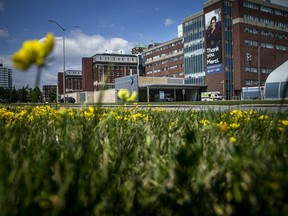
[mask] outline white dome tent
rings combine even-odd
[[[267,100],[271,100],[275,99],[279,100],[280,99],[288,99],[288,60],[285,62],[269,74],[265,83],[265,99]]]

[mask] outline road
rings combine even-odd
[[[161,105],[162,104],[152,105],[154,104],[146,105],[141,105],[137,104],[139,105],[130,105],[124,106],[128,108],[133,108],[137,106],[139,108],[148,108],[155,109],[156,107],[160,108],[164,108],[168,110],[196,110],[201,111],[205,110],[224,111],[228,111],[237,109],[240,110],[251,110],[251,109],[259,111],[274,112],[281,112],[285,113],[286,111],[288,114],[288,104],[278,105],[280,104],[269,104],[266,105],[264,104],[235,105],[186,105],[176,104],[178,105],[173,104],[169,105],[165,104]],[[93,106],[95,105],[77,104],[66,104],[65,107],[67,106],[73,108],[86,108],[89,106]],[[118,104],[112,105],[102,105],[100,106],[107,107],[116,107],[123,106]]]

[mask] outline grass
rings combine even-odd
[[[244,215],[287,215],[288,211],[287,197],[288,191],[287,156],[288,113],[268,113],[254,110],[244,111],[239,110],[225,111],[172,111],[161,108],[151,109],[116,107],[118,108],[93,107],[77,109],[63,108],[57,111],[48,106],[26,107],[16,107],[0,108],[0,210],[2,215]]]

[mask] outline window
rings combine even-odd
[[[262,47],[270,49],[274,49],[274,45],[269,43],[262,43]]]
[[[244,19],[247,20],[257,22],[258,21],[258,17],[247,14],[244,14]]]
[[[274,70],[272,69],[262,68],[261,73],[268,74],[269,74]]]
[[[264,31],[263,29],[261,32],[261,35],[269,37],[274,37],[274,33],[269,31]]]
[[[243,4],[243,6],[249,8],[253,9],[258,10],[258,8],[257,4],[256,4],[249,2],[244,1]]]
[[[254,28],[246,27],[244,28],[244,32],[254,34],[258,34],[259,33],[258,29]]]
[[[261,5],[260,7],[260,11],[261,11],[273,14],[273,9],[272,8]]]
[[[274,13],[276,14],[274,15],[284,16],[284,12],[280,10],[275,9]]]
[[[275,25],[279,27],[283,27],[286,28],[287,26],[287,24],[282,22],[275,22]]]
[[[288,47],[287,46],[279,45],[275,45],[276,50],[288,51]]]
[[[256,73],[258,72],[257,68],[253,67],[245,67],[245,72]]]
[[[264,18],[260,18],[260,22],[265,23],[263,24],[273,25],[274,25],[274,24],[273,20],[268,19]]]
[[[244,41],[245,45],[254,46],[258,46],[258,42],[257,41],[245,40]]]

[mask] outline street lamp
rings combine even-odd
[[[258,47],[258,92],[259,100],[261,100],[261,88],[260,90],[261,86],[261,66],[260,68],[261,62],[260,64],[261,58],[261,48],[263,44],[261,43]]]
[[[66,85],[65,87],[66,83],[65,68],[65,31],[70,28],[74,27],[75,28],[79,28],[79,26],[74,26],[76,25],[70,26],[65,28],[63,27],[57,22],[53,20],[47,20],[50,22],[54,23],[60,27],[63,32],[63,96],[64,94],[63,102],[65,103]],[[58,91],[57,94],[58,96]],[[58,98],[57,99],[58,101]]]

